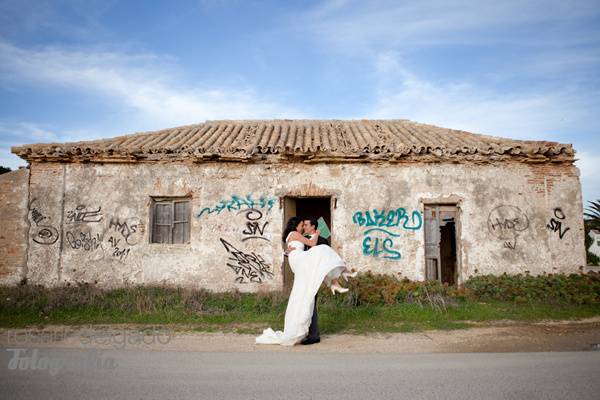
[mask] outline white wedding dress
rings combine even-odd
[[[324,280],[329,287],[332,279],[338,278],[345,269],[345,263],[333,249],[326,245],[317,245],[304,252],[304,244],[299,241],[289,241],[288,246],[295,248],[288,255],[289,264],[294,274],[294,283],[289,298],[284,319],[284,331],[275,331],[270,328],[265,329],[261,335],[256,338],[256,344],[277,344],[291,347],[306,337],[310,326],[316,293]]]

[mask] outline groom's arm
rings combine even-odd
[[[320,236],[319,235],[316,245],[323,245],[321,244],[329,245],[329,241],[326,239]],[[311,247],[313,247],[312,245]]]

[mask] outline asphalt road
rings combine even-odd
[[[141,350],[137,349],[107,350],[42,348],[35,356],[31,348],[17,354],[2,348],[0,356],[0,398],[5,399],[310,399],[514,399],[600,399],[600,351],[543,353],[373,354],[274,352],[198,352]],[[31,370],[32,364],[39,369]]]

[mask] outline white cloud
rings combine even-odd
[[[55,39],[59,37],[71,41],[75,39],[97,40],[100,36],[104,37],[109,34],[107,30],[103,28],[100,22],[102,18],[106,16],[116,4],[116,0],[1,0],[0,5],[0,36],[5,39],[22,37],[31,34],[36,35],[40,38],[50,35]]]
[[[504,94],[463,81],[454,81],[434,82],[426,80],[404,67],[396,55],[388,52],[377,57],[377,97],[372,110],[367,116],[373,118],[405,118],[421,122],[470,131],[522,139],[537,139],[558,140],[558,132],[582,124],[589,111],[580,97],[581,93],[573,93],[566,88],[562,91],[530,93],[515,92]]]
[[[89,51],[81,51],[52,47],[47,47],[31,50],[0,42],[0,57],[3,61],[0,70],[7,80],[27,80],[39,83],[59,85],[76,89],[93,96],[102,96],[115,103],[115,107],[126,107],[134,112],[135,119],[144,122],[144,126],[164,127],[199,122],[208,119],[230,119],[287,117],[300,116],[300,113],[276,103],[262,98],[249,88],[233,89],[189,84],[175,79],[179,74],[172,60],[152,54],[139,53],[135,54],[101,50]]]
[[[511,0],[498,1],[484,0],[474,2],[470,0],[423,0],[419,1],[342,1],[326,2],[303,15],[304,24],[314,35],[329,42],[338,50],[353,52],[369,52],[378,48],[409,48],[417,46],[431,46],[453,44],[487,44],[514,43],[519,31],[511,33],[511,28],[539,23],[552,24],[557,27],[575,18],[588,17],[599,14],[597,1],[591,0],[558,1],[536,0],[523,1]],[[572,25],[570,35],[561,35],[559,28],[550,41],[546,35],[550,30],[546,29],[534,30],[518,38],[521,45],[545,45],[560,46],[567,44],[596,42],[599,38],[597,33],[593,35]],[[498,32],[499,27],[505,31]]]
[[[24,49],[5,42],[0,42],[0,83],[9,86],[25,82],[70,88],[92,97],[105,99],[117,117],[111,121],[111,126],[98,126],[97,115],[90,116],[90,125],[75,127],[55,127],[41,121],[8,122],[0,120],[0,163],[13,169],[25,163],[10,152],[10,146],[43,142],[62,142],[86,140],[149,129],[156,129],[200,122],[209,119],[246,119],[303,117],[301,113],[258,96],[251,88],[230,89],[198,84],[192,85],[174,77],[181,75],[171,58],[144,53],[128,53],[98,49],[86,51],[54,47],[45,47],[34,49]]]
[[[28,164],[26,162],[10,152],[10,147],[6,147],[0,144],[0,166],[7,167],[12,170],[16,170],[20,166],[24,166]]]
[[[5,122],[0,122],[0,165],[14,169],[27,164],[26,161],[11,153],[11,147],[24,144],[43,143],[56,143],[91,140],[102,137],[106,137],[105,130],[97,126],[95,130],[77,129],[71,129],[59,130],[49,124],[43,124],[28,122],[9,123]],[[121,132],[121,128],[117,126],[118,132]]]
[[[587,201],[593,200],[594,201],[600,199],[600,155],[594,154],[587,151],[581,151],[577,153],[578,160],[576,163],[581,172],[581,178],[583,190],[584,206],[587,206]]]
[[[50,129],[30,122],[10,123],[0,122],[0,144],[5,144],[15,138],[24,136],[33,140],[41,142],[50,142],[59,140],[57,134]]]
[[[598,101],[594,89],[598,83],[600,30],[590,28],[589,20],[600,15],[600,9],[595,0],[579,0],[570,2],[538,0],[468,1],[425,0],[416,2],[377,1],[360,2],[347,0],[324,3],[303,15],[306,28],[318,44],[334,52],[344,52],[371,63],[375,92],[372,108],[358,117],[387,118],[403,118],[477,132],[523,139],[541,139],[573,142],[580,136],[600,129],[595,117]],[[457,68],[451,55],[443,57],[445,64],[437,65],[420,60],[423,50],[432,49],[429,55],[443,48],[454,51],[461,59]],[[480,53],[482,48],[498,48],[494,64]],[[427,76],[416,68],[420,65],[436,72]],[[473,57],[473,66],[463,65],[469,55]],[[462,73],[455,78],[452,74],[458,68]],[[474,44],[486,47],[468,47]]]
[[[403,66],[399,57],[393,51],[382,54],[376,58],[377,94],[372,110],[365,116],[369,118],[403,118],[468,131],[518,139],[559,141],[573,144],[575,149],[579,151],[585,142],[579,140],[586,133],[593,132],[596,136],[600,127],[594,114],[596,101],[583,92],[565,88],[535,92],[517,91],[503,93],[468,82],[446,80],[442,82],[427,81]],[[592,154],[593,148],[586,147],[587,151],[576,152],[579,159],[577,163],[582,173],[581,178],[584,201],[600,198],[600,157]]]
[[[589,141],[583,135],[598,135],[600,127],[596,117],[598,106],[597,94],[600,42],[600,32],[591,22],[600,15],[597,0],[582,0],[569,2],[540,0],[470,1],[423,0],[416,2],[376,1],[365,2],[349,1],[325,3],[303,15],[304,27],[319,45],[330,51],[370,62],[376,94],[371,109],[358,117],[377,118],[402,118],[475,132],[519,139],[535,139],[572,143],[576,149],[585,148],[587,152],[579,152],[584,200],[600,196],[600,182],[597,177],[600,166],[592,152],[600,150],[599,145]],[[462,59],[456,61],[450,56],[439,57],[438,51],[447,51]],[[435,65],[422,56],[432,56],[446,64]],[[473,66],[466,62],[465,57],[473,57]],[[418,71],[418,65],[424,65],[428,72]],[[489,49],[497,51],[492,59]],[[452,75],[458,68],[461,75]]]
[[[52,142],[57,142],[62,141],[56,133],[52,129],[29,122],[10,123],[0,122],[0,165],[14,169],[26,165],[26,162],[10,152],[10,147],[20,144],[25,143]]]

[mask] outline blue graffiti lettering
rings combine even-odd
[[[409,230],[417,230],[421,228],[423,222],[421,212],[415,210],[409,215],[405,208],[398,208],[394,210],[377,210],[377,209],[355,212],[353,216],[353,222],[358,225],[367,227],[371,226],[386,227],[400,227]]]
[[[241,197],[233,194],[229,200],[222,200],[212,207],[207,207],[201,210],[196,216],[198,218],[205,214],[210,214],[214,213],[219,214],[226,209],[229,212],[234,211],[238,211],[244,208],[252,209],[267,208],[267,212],[271,210],[275,204],[277,199],[273,197],[268,198],[264,196],[254,200],[252,193],[245,196],[247,197]]]
[[[383,253],[383,258],[397,260],[401,258],[401,253],[393,248],[394,244],[393,240],[390,238],[386,238],[382,239],[378,238],[374,238],[368,235],[366,235],[363,240],[363,255],[370,255],[374,257],[380,257]]]
[[[395,237],[400,237],[400,234],[396,234],[386,230],[379,228],[373,228],[364,232],[365,235],[367,235],[371,233],[372,232],[382,232],[388,235]]]
[[[421,212],[416,210],[409,214],[405,208],[400,207],[396,209],[388,210],[375,209],[355,212],[352,219],[353,223],[361,227],[373,227],[364,231],[364,236],[362,244],[363,255],[375,257],[380,257],[385,259],[398,260],[402,257],[400,251],[394,248],[394,238],[400,237],[400,234],[384,228],[398,228],[413,231],[419,230],[422,226],[423,220]],[[380,235],[384,236],[383,238],[373,236]]]

